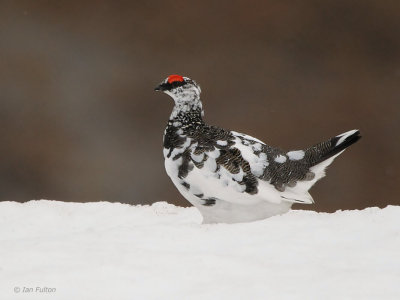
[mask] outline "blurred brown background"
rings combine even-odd
[[[165,201],[180,205],[188,205],[175,188],[165,173],[162,154],[162,134],[174,102],[166,96],[152,90],[168,74],[175,73],[194,78],[202,87],[207,122],[253,135],[268,143],[288,150],[303,148],[353,128],[362,130],[363,139],[344,153],[328,170],[328,176],[311,190],[317,204],[301,208],[327,211],[399,204],[400,131],[400,1],[311,1],[59,1],[37,1],[0,1],[0,200],[24,201],[43,198],[67,201],[107,201],[140,204]]]

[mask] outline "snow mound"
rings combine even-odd
[[[400,299],[400,206],[389,206],[383,209],[371,208],[359,211],[341,211],[331,214],[297,210],[261,221],[241,224],[223,224],[201,225],[201,216],[195,208],[181,208],[162,202],[147,206],[133,206],[116,203],[68,203],[53,201],[41,200],[24,203],[0,202],[0,299],[215,299]]]

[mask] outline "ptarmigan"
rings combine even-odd
[[[269,146],[256,138],[243,134],[208,125],[203,120],[203,110],[200,98],[201,88],[195,81],[178,75],[170,75],[154,90],[162,91],[172,97],[175,103],[164,134],[164,148],[165,166],[167,173],[181,194],[200,211],[203,217],[203,223],[232,223],[253,221],[284,213],[290,210],[293,203],[311,204],[313,200],[308,191],[314,183],[325,175],[325,168],[348,147],[360,139],[359,130],[352,130],[306,149],[286,152],[274,147]]]

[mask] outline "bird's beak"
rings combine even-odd
[[[164,83],[162,83],[156,87],[155,88],[154,90],[157,91],[162,91],[166,90],[166,84]]]

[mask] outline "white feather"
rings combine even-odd
[[[290,160],[300,160],[304,158],[305,152],[302,150],[294,150],[296,151],[291,151],[287,152],[287,154]]]
[[[340,137],[335,146],[337,146],[344,142],[344,141],[347,137],[352,135],[359,130],[356,129],[355,130],[351,130],[347,132],[341,134],[336,137]]]

